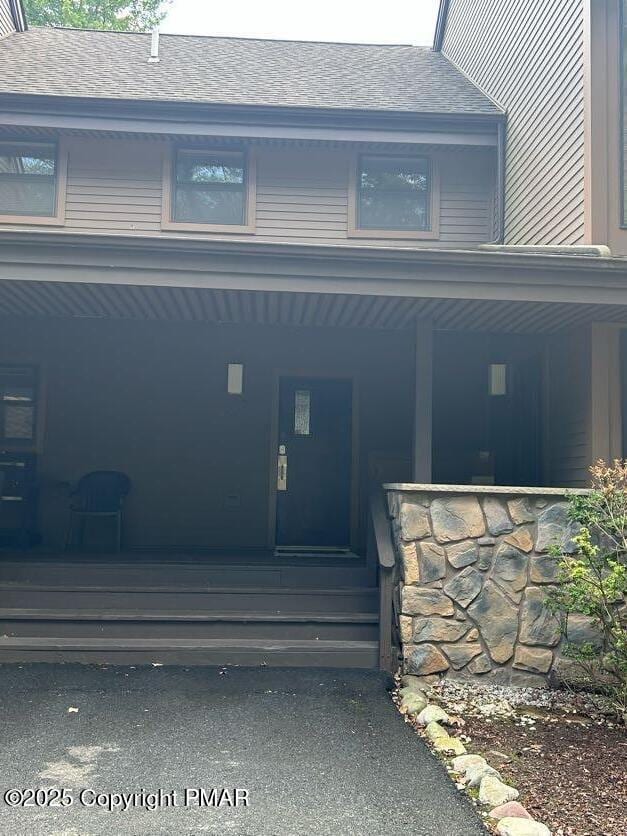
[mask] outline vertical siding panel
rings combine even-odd
[[[506,242],[513,244],[576,244],[584,241],[584,155],[583,0],[502,0],[497,5],[490,0],[451,0],[443,48],[444,54],[508,111],[508,136],[506,190]]]
[[[9,0],[0,0],[0,38],[1,38],[15,31],[15,28],[9,5]]]

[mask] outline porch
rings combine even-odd
[[[385,483],[439,483],[471,485],[583,486],[593,453],[616,442],[616,413],[602,415],[592,393],[603,352],[610,357],[625,306],[535,299],[479,299],[413,296],[378,293],[324,292],[168,286],[103,282],[79,282],[12,279],[0,282],[2,367],[32,370],[33,380],[32,438],[3,439],[3,455],[32,463],[33,511],[25,549],[6,538],[0,553],[0,654],[3,661],[34,660],[328,665],[370,667],[380,664],[379,612],[391,608],[391,589],[379,589],[382,544],[369,543],[370,495]],[[95,524],[82,541],[67,547],[71,489],[85,473],[114,470],[127,474],[132,488],[124,503],[122,549],[114,551],[104,522]],[[7,519],[17,507],[7,501],[1,510]]]

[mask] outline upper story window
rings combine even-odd
[[[58,165],[57,146],[52,143],[10,143],[0,142],[0,215],[21,218],[39,217],[52,219],[57,215],[58,179]]]
[[[428,158],[415,156],[361,155],[357,162],[354,187],[351,196],[354,202],[351,234],[373,237],[396,237],[429,238],[437,237],[437,215],[435,198],[437,194],[433,162]]]
[[[175,152],[170,173],[170,205],[164,219],[164,227],[232,231],[249,231],[252,226],[254,195],[254,180],[248,155],[243,151],[219,151],[196,149],[179,149]]]

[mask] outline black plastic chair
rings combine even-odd
[[[124,500],[130,491],[131,483],[128,475],[115,471],[95,471],[82,476],[72,494],[73,500],[70,507],[70,518],[66,542],[66,549],[76,546],[83,546],[86,523],[91,519],[112,519],[115,524],[115,551],[120,552],[122,543],[122,509]]]

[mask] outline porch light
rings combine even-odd
[[[492,396],[503,396],[507,394],[507,364],[491,364],[489,367],[489,394]]]
[[[233,363],[228,364],[227,379],[227,392],[231,395],[241,395],[243,392],[243,364]]]

